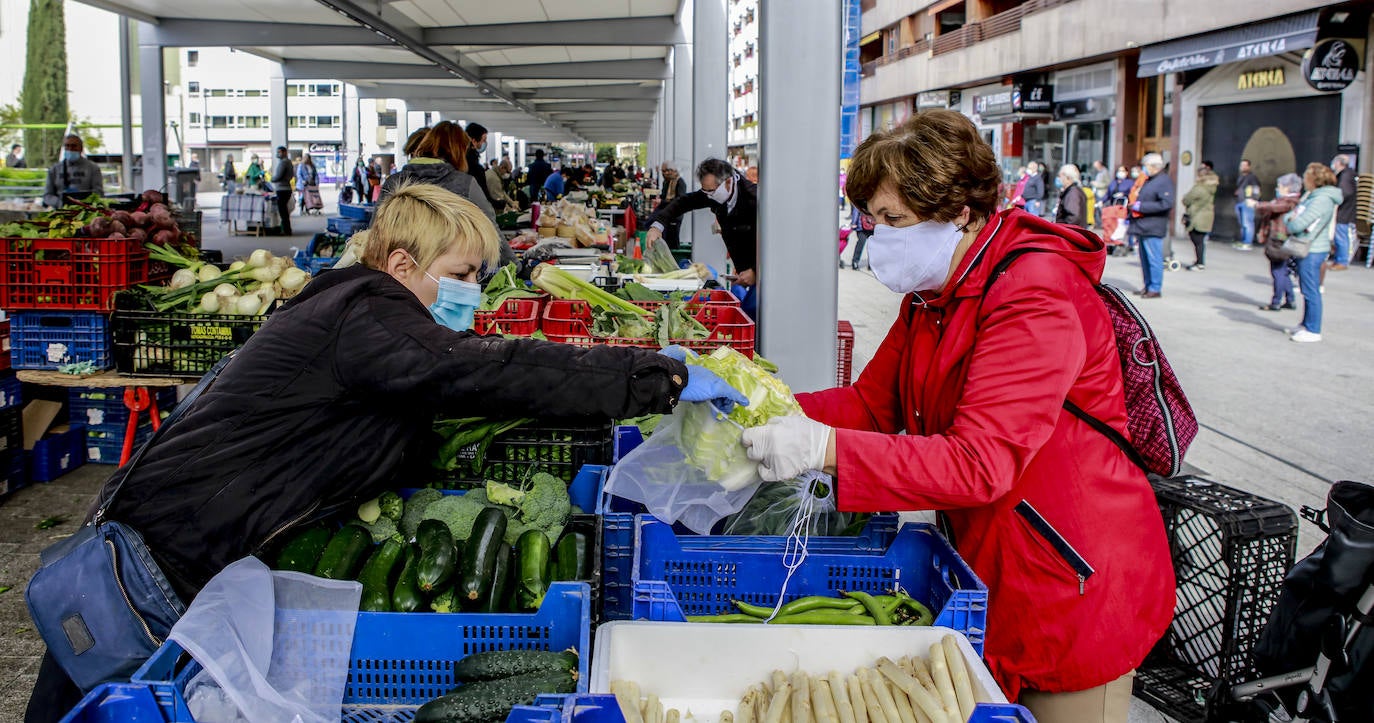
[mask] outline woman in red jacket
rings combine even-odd
[[[849,167],[848,197],[878,221],[869,245],[871,267],[881,283],[906,296],[898,319],[854,386],[798,396],[807,416],[787,417],[746,433],[745,441],[765,480],[788,479],[809,468],[836,474],[840,510],[941,510],[947,513],[957,548],[990,590],[986,661],[1008,696],[1031,709],[1041,723],[1126,721],[1134,670],[1170,624],[1174,602],[1174,578],[1163,523],[1145,474],[1105,437],[1064,409],[1066,399],[1127,434],[1121,372],[1110,318],[1095,289],[1106,263],[1103,242],[1093,234],[1050,223],[1015,209],[996,213],[999,173],[991,150],[964,115],[938,109],[921,113],[893,132],[874,134],[858,148]],[[1045,252],[1021,255],[994,284],[988,274],[1007,253],[1027,247]]]

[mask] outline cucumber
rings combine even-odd
[[[397,538],[391,538],[382,543],[373,553],[364,566],[358,580],[363,584],[359,610],[368,612],[391,612],[390,582],[393,569],[407,546]]]
[[[422,521],[417,528],[416,541],[420,548],[421,554],[417,566],[417,581],[421,591],[430,592],[443,586],[454,574],[457,560],[452,534],[446,524],[440,521],[431,519]]]
[[[465,606],[475,606],[480,600],[482,595],[490,586],[506,527],[506,517],[502,511],[490,506],[478,514],[464,550],[462,567],[456,588],[458,596]]]
[[[413,612],[425,608],[425,598],[418,588],[417,571],[420,555],[417,547],[406,545],[405,558],[401,572],[392,593],[392,609],[396,612]]]
[[[549,585],[549,570],[550,544],[547,536],[541,530],[530,530],[521,535],[517,543],[517,552],[518,556],[517,569],[516,607],[521,610],[537,610],[541,606]]]
[[[590,545],[587,534],[577,531],[568,531],[559,541],[555,549],[553,569],[550,575],[553,581],[570,581],[587,580],[591,578]]]
[[[480,607],[480,612],[488,613],[503,612],[507,610],[507,600],[513,566],[513,559],[512,548],[502,541],[491,580],[491,585],[483,596]]]
[[[466,683],[445,696],[428,702],[416,711],[413,723],[481,723],[504,720],[514,706],[532,704],[539,694],[568,694],[576,691],[577,673],[561,670],[554,672],[538,672],[495,680]]]
[[[328,528],[321,526],[315,526],[301,532],[290,540],[281,550],[277,560],[276,570],[301,572],[309,574],[314,572],[321,556],[333,536]]]
[[[464,658],[455,665],[453,672],[456,678],[465,682],[493,680],[540,672],[575,672],[578,667],[578,656],[574,649],[560,652],[524,650],[491,651],[473,654]]]
[[[354,525],[344,525],[332,538],[322,554],[313,573],[319,577],[338,580],[352,579],[363,559],[364,554],[372,547],[371,537],[367,530]]]

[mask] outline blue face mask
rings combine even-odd
[[[81,156],[80,151],[68,150],[62,150],[62,160],[67,161],[73,161],[78,160]]]

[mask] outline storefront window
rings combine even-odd
[[[1025,128],[1023,162],[1036,161],[1045,163],[1051,170],[1052,175],[1065,162],[1066,142],[1065,143],[1066,127],[1061,123],[1026,123]]]
[[[1070,124],[1068,127],[1067,162],[1076,164],[1082,169],[1090,169],[1094,161],[1103,161],[1107,166],[1111,165],[1106,153],[1109,121]]]

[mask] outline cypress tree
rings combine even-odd
[[[67,62],[65,42],[65,25],[63,0],[30,0],[27,34],[27,52],[25,74],[22,89],[22,120],[26,124],[66,124],[69,119],[67,88]],[[53,164],[60,154],[63,128],[51,129],[25,129],[24,134],[24,146],[30,157],[30,166],[43,167]]]

